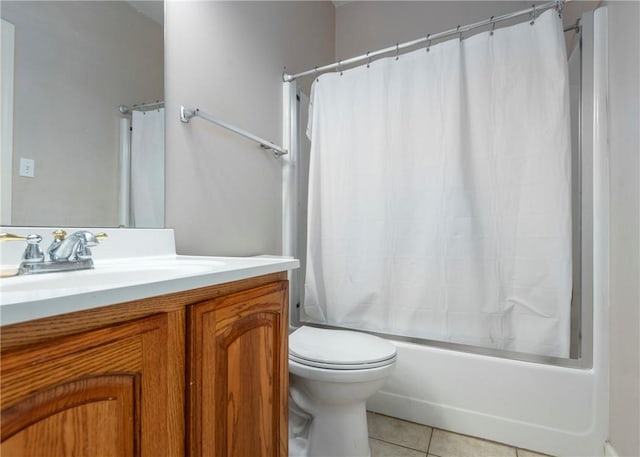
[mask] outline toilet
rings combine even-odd
[[[366,400],[380,389],[394,368],[396,357],[396,346],[381,338],[360,332],[302,326],[289,335],[289,453],[290,457],[370,457],[366,415]]]

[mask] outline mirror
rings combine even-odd
[[[2,145],[0,193],[2,206],[0,225],[111,227],[119,226],[164,227],[164,115],[163,111],[164,1],[18,1],[2,1],[0,13],[2,17]]]

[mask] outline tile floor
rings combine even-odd
[[[368,411],[367,416],[371,453],[371,457],[546,457],[541,454],[512,447],[502,444],[462,435],[374,413]]]

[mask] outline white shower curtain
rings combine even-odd
[[[562,357],[568,356],[571,285],[570,130],[566,53],[561,22],[553,10],[539,16],[532,27],[528,22],[459,40],[452,40],[398,57],[393,57],[339,73],[324,74],[313,84],[308,133],[312,141],[308,209],[308,242],[304,309],[307,320],[401,335]]]
[[[132,226],[146,228],[164,228],[164,108],[145,112],[139,111],[132,111],[131,152],[131,214],[130,221]]]

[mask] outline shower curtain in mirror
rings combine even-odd
[[[131,142],[131,213],[130,218],[131,226],[142,228],[164,228],[164,118],[165,108],[155,110],[145,111],[133,111],[132,115]]]
[[[436,45],[339,73],[323,74],[313,85],[308,134],[312,141],[308,209],[308,243],[304,309],[307,320],[392,334],[561,357],[568,357],[571,290],[570,123],[566,54],[561,21],[553,10],[539,16],[533,25],[526,23]]]

